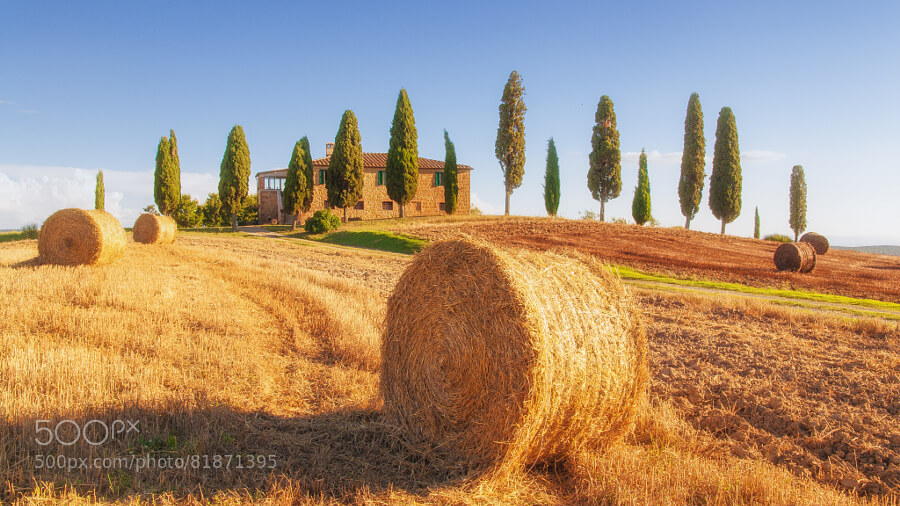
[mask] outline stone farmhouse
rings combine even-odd
[[[399,216],[399,206],[389,198],[385,184],[385,172],[387,153],[363,153],[364,171],[364,185],[361,200],[347,211],[348,220],[391,218]],[[444,161],[419,157],[418,161],[419,167],[419,179],[417,193],[413,200],[405,206],[405,216],[433,216],[445,214],[444,189]],[[256,173],[260,224],[291,224],[293,217],[285,214],[283,207],[282,192],[286,178],[287,168]],[[313,160],[314,176],[313,201],[309,212],[300,216],[301,222],[316,211],[328,207],[325,180],[334,143],[326,143],[326,157]],[[457,214],[468,214],[470,209],[470,166],[458,164],[458,197]]]

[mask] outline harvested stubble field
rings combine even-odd
[[[386,299],[410,258],[401,256],[296,244],[281,240],[183,234],[173,246],[129,244],[122,262],[92,269],[34,265],[36,241],[0,244],[0,486],[0,500],[28,502],[43,499],[224,503],[414,502],[802,504],[896,503],[900,490],[900,340],[893,324],[801,314],[760,303],[670,295],[641,295],[651,349],[650,405],[641,408],[638,424],[625,443],[605,448],[586,448],[572,460],[499,479],[471,474],[465,463],[440,448],[409,440],[383,420],[378,396],[379,336]],[[35,470],[36,455],[107,456],[275,455],[275,469]],[[139,420],[140,434],[102,445],[42,446],[34,441],[37,420]]]
[[[453,220],[410,220],[406,223],[390,225],[393,230],[432,240],[445,239],[466,234],[521,247],[544,250],[563,248],[572,248],[614,263],[681,277],[694,277],[766,287],[798,289],[900,303],[900,257],[896,257],[832,249],[817,258],[815,270],[805,274],[776,271],[772,256],[781,243],[672,228],[644,227],[584,220],[529,218],[462,217]]]

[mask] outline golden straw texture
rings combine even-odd
[[[773,259],[776,268],[781,271],[788,271],[806,273],[811,272],[815,267],[817,256],[815,248],[811,244],[804,242],[798,242],[796,243],[785,243],[780,245],[776,250]]]
[[[174,220],[167,216],[160,216],[144,213],[139,216],[133,227],[133,235],[134,241],[147,244],[170,244],[175,241],[177,226]]]
[[[646,335],[632,299],[615,276],[593,258],[500,249],[487,243],[465,240],[438,241],[416,256],[401,278],[389,300],[382,349],[382,390],[387,416],[417,436],[444,444],[477,464],[504,471],[563,458],[587,444],[603,443],[622,435],[631,424],[637,407],[643,403],[648,380]]]
[[[61,265],[96,265],[112,263],[120,259],[125,251],[125,234],[118,220],[110,214],[101,210],[84,210],[71,208],[58,211],[46,219],[40,231],[38,241],[39,258],[42,262]]]
[[[800,242],[806,242],[812,245],[818,255],[826,254],[829,249],[830,244],[826,237],[814,232],[809,232],[800,237]]]

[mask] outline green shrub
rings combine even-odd
[[[779,242],[786,243],[790,243],[794,241],[791,238],[787,236],[779,234],[772,234],[764,237],[764,240]]]
[[[337,229],[341,226],[341,219],[327,208],[314,212],[313,216],[307,219],[304,226],[306,231],[310,233],[317,234],[325,233],[329,231]]]
[[[38,228],[36,224],[29,224],[22,227],[21,231],[24,239],[38,239]]]

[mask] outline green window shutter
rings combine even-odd
[[[377,178],[377,185],[379,185],[379,186],[384,184],[384,171],[378,171]]]
[[[441,186],[443,185],[442,178],[443,172],[436,172],[435,175],[435,186]]]
[[[319,170],[319,184],[325,184],[325,170]]]

